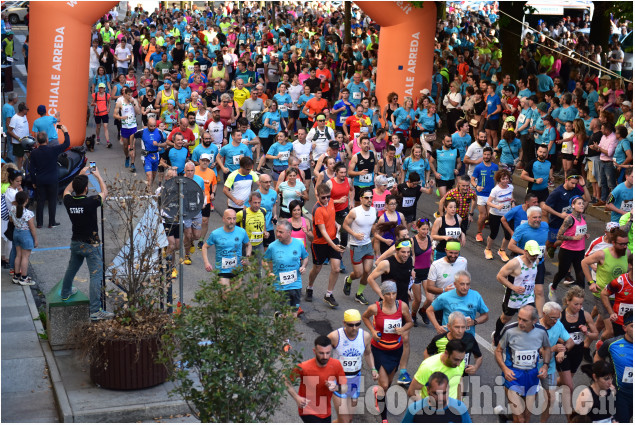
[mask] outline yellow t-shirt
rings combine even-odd
[[[250,207],[238,212],[236,216],[236,224],[244,229],[247,233],[253,247],[259,245],[263,242],[266,222],[265,223],[266,210],[262,207],[258,212],[253,212]],[[243,221],[243,214],[246,210],[246,216]]]
[[[442,354],[437,354],[424,360],[419,367],[414,377],[423,386],[421,390],[421,397],[422,399],[428,396],[426,384],[433,373],[438,371],[443,373],[448,377],[449,383],[449,397],[459,400],[458,393],[458,387],[465,368],[465,363],[463,360],[458,367],[454,368],[447,367],[441,360]]]
[[[244,88],[240,90],[238,89],[234,89],[234,100],[239,108],[243,108],[242,107],[246,99],[250,97],[250,93],[248,89],[243,87]]]

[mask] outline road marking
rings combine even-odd
[[[494,354],[494,351],[491,346],[491,342],[488,342],[487,340],[476,333],[475,334],[475,338],[478,343],[484,348],[491,353]]]

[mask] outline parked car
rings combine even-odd
[[[16,25],[22,23],[28,26],[29,1],[18,1],[6,7],[3,12],[8,19],[11,25]]]

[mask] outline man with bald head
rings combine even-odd
[[[189,126],[189,119],[184,117],[179,120],[179,126],[174,128],[169,135],[167,139],[169,145],[174,147],[174,142],[173,138],[176,133],[180,133],[183,135],[184,143],[183,145],[187,148],[190,146],[194,146],[196,139],[196,137],[192,131]]]
[[[167,146],[164,135],[157,127],[156,118],[149,118],[145,129],[135,132],[135,139],[141,139],[143,144],[142,156],[144,165],[144,170],[146,174],[146,181],[148,188],[150,188],[156,176],[160,160],[159,155],[159,148],[163,148]]]
[[[220,282],[225,285],[229,285],[230,279],[235,276],[235,272],[241,266],[243,247],[245,250],[245,256],[250,257],[252,252],[250,241],[246,231],[240,227],[236,227],[236,212],[228,207],[223,214],[223,227],[212,231],[202,249],[202,255],[206,270],[211,273],[216,267],[219,271]],[[208,250],[213,244],[216,248],[215,257],[215,263],[213,266],[208,259]]]

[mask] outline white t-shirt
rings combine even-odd
[[[121,124],[122,128],[130,129],[137,127],[136,114],[133,103],[126,103],[123,96],[117,100],[117,104],[121,105],[119,114],[125,118],[121,120]]]
[[[312,147],[311,143],[307,141],[303,144],[299,140],[295,140],[292,145],[293,145],[293,151],[295,156],[301,161],[298,167],[301,170],[306,170],[310,168],[311,164],[310,162],[311,158],[310,158]]]
[[[9,127],[12,128],[14,133],[20,138],[25,137],[29,135],[29,126],[28,121],[26,116],[21,116],[16,113],[10,120]],[[19,139],[12,138],[12,144],[18,144],[20,143]]]
[[[465,157],[466,157],[472,160],[477,160],[483,158],[483,149],[485,146],[489,146],[489,144],[482,146],[477,142],[475,141],[467,148]],[[477,164],[468,164],[468,170],[467,175],[472,176],[474,169]]]
[[[119,44],[115,50],[115,55],[117,59],[117,67],[121,67],[125,68],[128,67],[128,62],[127,58],[131,55],[131,52],[127,46],[123,48]]]
[[[97,50],[97,54],[96,55],[95,51],[91,45],[90,50],[90,54],[89,67],[92,68],[98,68],[100,65],[99,56],[102,52],[104,50],[100,47],[97,47],[96,52]]]
[[[222,145],[223,139],[223,125],[220,120],[217,122],[211,121],[207,129],[210,134],[212,138],[213,143],[219,147]]]
[[[619,50],[612,50],[609,55],[611,59],[624,59],[624,53],[621,49]],[[609,69],[614,71],[618,71],[621,72],[622,70],[622,62],[611,62],[610,65]]]
[[[445,257],[433,262],[429,270],[428,279],[434,282],[435,287],[444,289],[454,284],[455,279],[455,275],[458,271],[467,270],[467,260],[465,257],[459,256],[454,263],[449,263]]]
[[[295,86],[289,84],[287,91],[290,96],[291,97],[293,106],[292,105],[291,110],[298,110],[298,108],[297,103],[299,98],[303,92],[303,86],[299,84]]]
[[[512,206],[513,196],[513,192],[514,188],[512,184],[509,184],[507,188],[501,188],[498,184],[491,190],[490,195],[492,199],[492,203],[499,205],[503,205],[503,209],[490,208],[489,212],[493,215],[502,216],[509,212]]]

